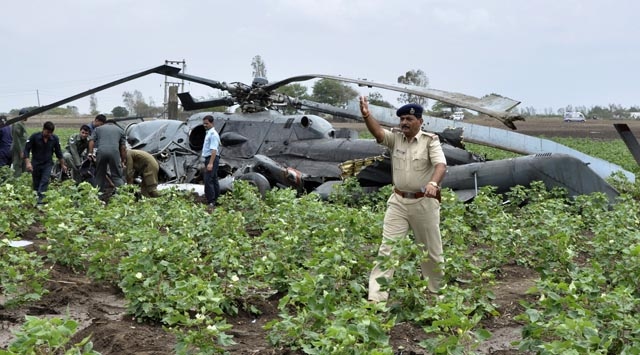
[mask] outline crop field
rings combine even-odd
[[[0,354],[51,354],[70,350],[69,354],[411,354],[640,354],[640,182],[632,183],[616,175],[609,182],[620,191],[619,202],[611,206],[601,193],[569,199],[562,190],[547,191],[541,184],[515,188],[503,197],[487,187],[470,203],[459,202],[452,191],[444,189],[441,209],[446,288],[439,297],[429,294],[418,270],[422,254],[409,237],[396,244],[392,257],[381,262],[397,269],[389,284],[390,302],[373,305],[366,301],[368,274],[375,260],[382,233],[382,222],[390,186],[371,196],[358,194],[359,186],[350,179],[325,202],[313,194],[298,196],[292,190],[272,190],[263,198],[250,186],[239,182],[232,192],[221,197],[219,206],[210,210],[189,193],[166,189],[159,199],[136,199],[137,186],[125,186],[104,205],[92,186],[67,182],[50,185],[47,204],[36,206],[28,174],[14,180],[7,168],[0,169],[0,333]],[[571,123],[538,121],[517,123],[521,133],[547,136],[573,148],[613,162],[639,175],[640,170],[608,120]],[[468,149],[498,159],[500,152],[469,144]],[[19,239],[34,242],[27,247],[12,247],[8,244]],[[63,145],[72,127],[58,129]],[[638,136],[640,123],[627,122]]]

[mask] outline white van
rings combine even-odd
[[[454,120],[463,120],[464,118],[464,112],[462,111],[456,111],[451,115],[451,119]]]
[[[584,115],[580,112],[565,112],[564,117],[564,122],[585,122],[586,120]]]

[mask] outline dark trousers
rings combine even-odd
[[[205,196],[208,204],[215,204],[220,194],[220,190],[218,178],[217,174],[219,165],[219,155],[216,155],[214,161],[213,168],[210,172],[206,169],[210,159],[210,156],[204,158],[204,164],[205,166],[203,179],[204,181],[204,186]]]
[[[47,191],[50,180],[51,172],[53,165],[50,161],[45,163],[36,163],[32,165],[33,169],[32,174],[32,188],[37,192],[38,198],[38,203],[41,203],[44,197],[44,193]]]
[[[11,153],[9,150],[3,150],[1,151],[0,152],[0,167],[3,166],[10,166],[12,162],[12,158]]]
[[[101,192],[105,192],[108,188],[116,188],[124,184],[124,180],[120,160],[120,155],[119,151],[105,151],[101,152],[98,150],[96,161],[96,169],[94,182]],[[110,173],[110,178],[108,178],[107,173]]]

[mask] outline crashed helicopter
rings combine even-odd
[[[99,91],[154,73],[194,82],[227,92],[229,96],[198,102],[187,92],[177,94],[185,111],[201,110],[222,106],[238,106],[240,113],[198,112],[185,121],[158,119],[133,123],[123,126],[131,148],[144,150],[156,157],[160,166],[160,181],[172,184],[191,184],[200,182],[202,166],[200,155],[205,134],[202,118],[209,113],[214,117],[214,126],[221,138],[221,157],[219,174],[222,191],[230,189],[235,179],[250,180],[262,193],[273,186],[294,188],[301,192],[315,191],[325,196],[346,176],[355,176],[365,189],[375,189],[391,183],[390,158],[384,148],[371,139],[357,139],[351,132],[336,129],[326,120],[318,115],[303,113],[285,115],[278,109],[288,107],[360,120],[358,105],[353,102],[343,108],[290,97],[275,90],[290,83],[318,78],[337,80],[362,86],[375,87],[422,96],[485,114],[499,120],[512,129],[516,128],[514,122],[524,118],[510,112],[519,102],[494,94],[481,98],[455,93],[406,85],[390,85],[365,80],[318,74],[298,76],[271,83],[257,77],[252,84],[220,82],[182,73],[179,68],[163,65],[112,82],[39,108],[0,124],[10,124]],[[463,201],[472,198],[481,186],[494,185],[498,192],[504,192],[516,185],[528,185],[533,181],[542,180],[548,188],[563,187],[572,195],[602,192],[613,202],[619,193],[603,179],[616,171],[622,171],[632,180],[634,175],[606,162],[602,163],[555,143],[553,150],[535,151],[536,147],[550,147],[552,142],[543,140],[522,145],[517,133],[504,130],[483,131],[480,126],[425,116],[425,129],[440,135],[449,170],[441,185],[453,189]],[[466,140],[532,155],[505,160],[487,161],[465,150],[462,141],[463,129]],[[394,127],[398,123],[393,110],[372,106],[373,115],[383,124]],[[601,165],[605,167],[596,173],[592,167]]]

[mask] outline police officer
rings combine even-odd
[[[141,189],[142,195],[148,197],[159,197],[159,194],[157,190],[159,166],[155,158],[150,154],[144,151],[132,149],[127,151],[126,166],[126,179],[128,184],[133,184],[135,176],[142,176]]]
[[[392,162],[394,191],[387,201],[387,208],[384,219],[382,242],[378,252],[379,256],[390,256],[392,242],[405,237],[410,228],[413,232],[417,243],[428,252],[427,260],[421,263],[422,276],[428,279],[428,289],[435,294],[439,291],[443,277],[442,262],[442,245],[439,226],[440,220],[440,184],[446,173],[446,160],[438,136],[421,130],[423,107],[416,104],[408,104],[399,108],[396,113],[400,120],[399,130],[384,130],[370,113],[366,97],[360,97],[361,113],[368,129],[379,143],[389,148],[391,152]],[[389,293],[380,290],[379,278],[392,278],[394,269],[383,269],[377,262],[370,275],[368,299],[373,302],[386,301]]]
[[[83,162],[82,153],[86,150],[88,150],[89,142],[88,138],[91,130],[88,125],[82,125],[79,132],[69,137],[67,145],[63,154],[67,167],[72,169],[76,182],[79,178],[79,170]]]

